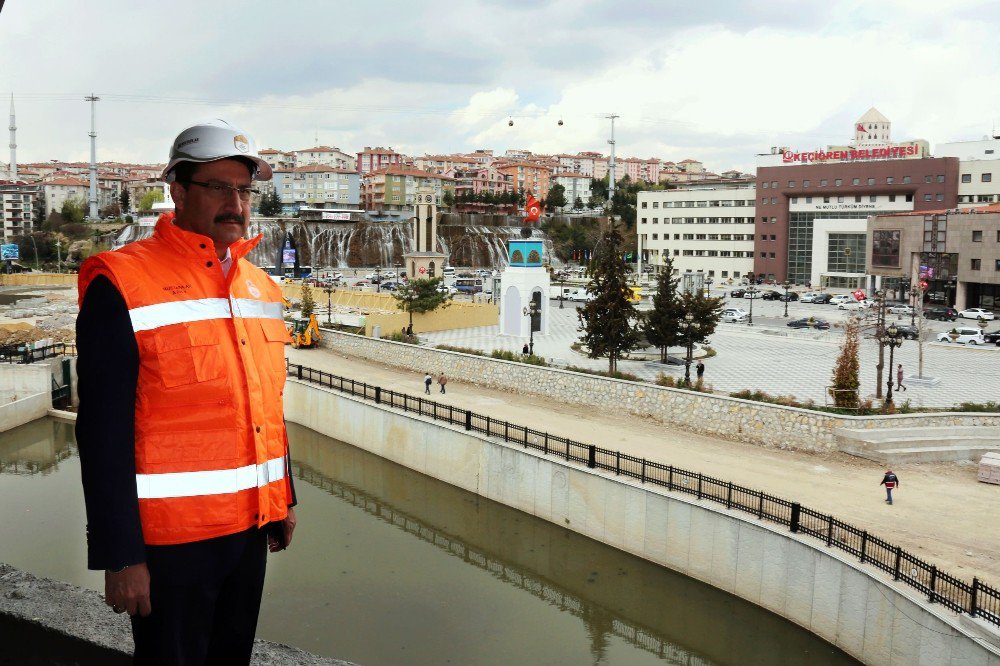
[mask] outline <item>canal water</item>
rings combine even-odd
[[[271,557],[257,636],[362,664],[808,664],[816,666],[858,663],[845,654],[801,628],[733,596],[551,524],[445,484],[293,424],[289,432],[293,455],[299,525],[292,548]],[[84,512],[72,423],[43,419],[0,436],[0,560],[39,575],[101,590],[103,575],[85,570]]]

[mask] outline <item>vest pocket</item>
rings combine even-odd
[[[290,343],[290,337],[283,321],[274,319],[260,318],[259,321],[264,338],[267,342],[265,352],[271,369],[279,376],[284,376],[286,372],[285,365],[285,356],[284,345]]]
[[[160,376],[163,383],[167,388],[214,380],[224,375],[225,367],[218,337],[203,327],[195,327],[184,325],[166,327],[155,333],[154,341]]]

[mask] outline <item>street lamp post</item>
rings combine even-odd
[[[787,318],[788,316],[789,290],[791,285],[790,281],[786,279],[782,285],[784,289],[784,317]]]
[[[705,292],[707,296],[711,296],[711,287],[714,281],[712,277],[706,277],[704,281],[705,287]]]
[[[690,368],[693,358],[693,345],[694,333],[700,328],[700,324],[694,321],[693,313],[688,312],[681,323],[684,329],[686,340],[685,379],[684,377],[685,386],[690,386]]]
[[[540,314],[539,304],[533,299],[529,303],[529,305],[523,308],[523,315],[529,317],[529,355],[533,355],[533,335],[535,328],[536,317]]]
[[[335,290],[330,286],[325,286],[324,290],[328,298],[328,304],[327,323],[329,327],[332,323],[332,294]]]
[[[380,267],[375,267],[375,274],[376,292],[380,294],[381,278],[380,272],[381,268]]]
[[[748,316],[748,326],[753,326],[753,306],[756,295],[759,291],[755,286],[751,283],[745,292],[748,294],[750,302],[750,308]]]
[[[889,348],[889,361],[887,385],[887,389],[885,401],[887,405],[892,403],[893,372],[894,354],[894,349],[901,346],[903,338],[895,323],[891,323],[889,326],[884,328],[878,337],[879,344]]]

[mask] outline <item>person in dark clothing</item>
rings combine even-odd
[[[76,429],[85,504],[88,569],[104,570],[105,602],[115,612],[131,615],[135,664],[248,664],[251,658],[268,554],[289,546],[295,526],[295,499],[280,395],[284,385],[281,296],[267,275],[244,258],[256,241],[242,239],[249,223],[252,180],[270,180],[271,171],[245,133],[220,120],[189,127],[176,138],[165,173],[177,212],[161,215],[153,237],[86,260],[80,271],[80,312],[77,322],[79,408]]]
[[[886,490],[886,503],[892,505],[893,503],[892,493],[893,489],[899,486],[899,479],[891,469],[887,470],[880,485],[884,485]]]
[[[522,354],[527,357],[530,353],[529,344],[525,343],[522,348]]]
[[[698,380],[702,380],[705,370],[705,366],[703,362],[699,361],[696,367],[696,374]]]
[[[446,391],[445,387],[448,381],[446,375],[442,372],[439,376],[437,381],[440,387],[440,393],[445,395]]]
[[[430,372],[426,373],[424,378],[425,390],[425,394],[430,394],[431,392],[430,388],[433,382],[433,378]]]

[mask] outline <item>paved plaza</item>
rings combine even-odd
[[[825,404],[826,393],[844,334],[840,327],[825,331],[787,328],[786,321],[811,315],[834,324],[846,322],[848,314],[835,306],[789,302],[789,319],[783,318],[784,302],[755,300],[753,325],[720,323],[708,342],[717,354],[704,360],[706,366],[705,381],[716,392],[727,393],[750,388]],[[982,402],[1000,397],[1000,348],[993,346],[970,347],[948,343],[924,342],[923,376],[941,380],[932,386],[911,382],[906,391],[893,393],[898,404],[907,399],[914,406],[948,407],[963,401]],[[565,302],[560,310],[557,299],[549,302],[551,316],[548,335],[535,335],[535,353],[562,367],[568,365],[607,370],[607,359],[590,359],[570,347],[580,337],[576,303]],[[498,326],[425,333],[418,333],[422,343],[431,346],[442,344],[471,348],[487,352],[498,349],[520,352],[527,338],[500,335]],[[620,370],[651,380],[663,373],[680,379],[684,376],[684,365],[665,365],[653,360],[621,361]],[[860,347],[862,395],[875,397],[877,342],[865,336]],[[895,352],[894,362],[902,363],[907,379],[918,374],[918,342],[907,340]],[[976,326],[972,320],[959,320],[955,323],[926,321],[929,340],[955,326]],[[749,299],[728,299],[726,306],[749,310]],[[671,348],[671,354],[682,359],[685,350]],[[994,330],[1000,323],[992,321],[987,330]],[[893,320],[909,325],[909,317]],[[641,306],[648,310],[648,301]]]

